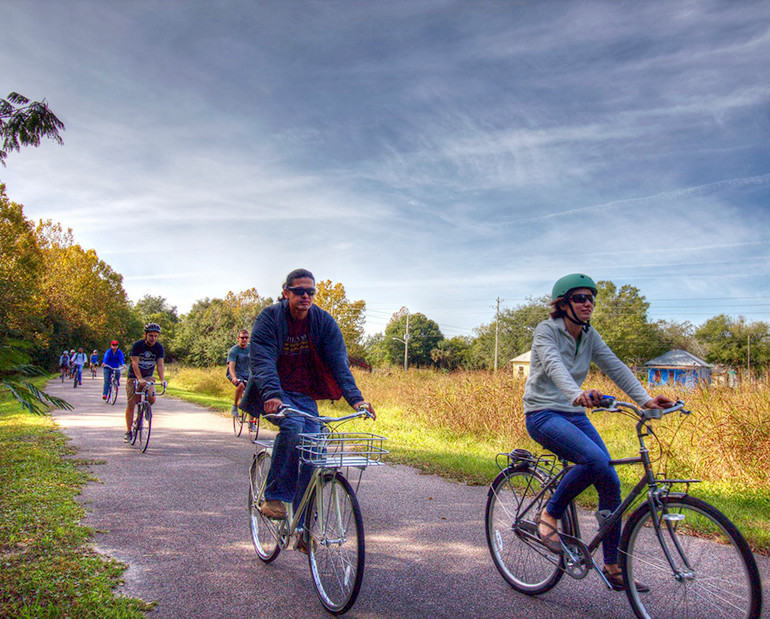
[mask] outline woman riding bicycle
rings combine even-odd
[[[538,533],[545,546],[554,553],[561,554],[562,548],[557,531],[557,522],[563,515],[571,501],[593,483],[599,495],[599,510],[614,511],[621,503],[620,482],[607,449],[585,412],[585,408],[597,405],[603,394],[594,389],[582,390],[581,386],[587,375],[591,362],[595,363],[619,388],[644,408],[667,408],[675,403],[661,394],[652,399],[630,370],[610,349],[590,324],[598,288],[591,278],[582,274],[570,274],[558,280],[552,289],[551,318],[540,323],[534,331],[530,371],[523,398],[527,430],[533,439],[558,456],[575,464],[562,480],[540,516]],[[609,533],[603,544],[604,571],[615,590],[624,590],[624,585],[618,562],[618,550],[621,528],[620,521]],[[638,582],[637,590],[649,590],[642,585]]]

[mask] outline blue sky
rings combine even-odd
[[[32,99],[45,98],[66,126],[62,148],[51,142],[10,155],[0,174],[10,198],[25,205],[27,217],[56,219],[121,274],[131,299],[160,294],[184,313],[195,300],[253,287],[275,297],[285,274],[299,265],[345,286],[349,298],[367,301],[367,332],[378,332],[402,305],[437,321],[446,336],[465,335],[493,319],[496,297],[508,308],[549,292],[555,279],[573,271],[638,287],[651,304],[650,318],[700,323],[721,312],[770,322],[770,2],[435,1],[71,1],[0,0],[0,96],[15,90]]]

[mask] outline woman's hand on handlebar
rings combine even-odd
[[[372,420],[376,420],[376,414],[374,409],[372,405],[365,401],[360,401],[353,406],[354,409],[359,410],[364,409],[369,411]]]
[[[676,401],[672,400],[661,394],[659,394],[645,403],[643,408],[648,409],[664,409],[669,408],[675,405]]]
[[[596,407],[602,399],[604,397],[601,392],[595,389],[590,389],[585,391],[573,401],[574,406]]]

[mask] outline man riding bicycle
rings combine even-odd
[[[156,364],[160,381],[164,382],[164,349],[158,340],[161,330],[158,324],[150,322],[144,326],[144,338],[134,343],[129,354],[130,362],[126,384],[127,404],[125,415],[127,431],[124,436],[124,442],[129,443],[132,437],[131,431],[134,415],[134,408],[141,398],[137,393],[147,388],[147,379],[151,379],[154,373]],[[151,391],[147,398],[151,406],[155,401],[155,394]]]
[[[110,344],[109,348],[105,353],[102,361],[104,381],[103,388],[103,400],[107,399],[111,381],[113,374],[116,374],[118,386],[120,378],[120,367],[125,365],[125,358],[123,353],[118,347],[118,340],[113,340]]]
[[[238,405],[249,377],[249,354],[248,347],[249,335],[247,330],[243,329],[238,334],[237,343],[229,351],[227,357],[227,367],[226,376],[236,388],[234,398],[234,403],[230,411],[234,417],[239,417]]]
[[[342,397],[354,408],[367,408],[374,416],[374,409],[363,397],[350,370],[346,347],[339,327],[332,316],[312,303],[316,292],[314,274],[304,269],[298,269],[289,273],[283,286],[281,301],[264,309],[259,315],[254,325],[249,346],[251,374],[239,408],[255,416],[275,413],[284,405],[318,416],[317,400],[336,400]],[[275,441],[272,461],[266,484],[265,500],[259,510],[268,518],[285,519],[287,512],[283,503],[294,502],[295,509],[312,475],[312,468],[304,463],[298,476],[299,454],[297,448],[300,433],[316,433],[320,431],[320,422],[295,415],[279,421],[280,430]]]

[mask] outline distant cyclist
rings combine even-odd
[[[151,379],[157,366],[159,381],[164,382],[164,349],[158,340],[161,330],[159,325],[151,322],[146,324],[144,328],[144,338],[134,343],[129,354],[130,362],[126,384],[127,404],[125,415],[127,431],[124,436],[124,442],[131,442],[131,430],[134,414],[134,408],[141,398],[136,391],[143,391],[147,385],[147,379]],[[154,405],[155,399],[154,391],[147,395],[149,403]],[[138,386],[134,383],[138,378]]]
[[[77,353],[73,357],[71,361],[73,366],[75,366],[77,374],[77,381],[78,385],[82,385],[82,374],[83,366],[87,363],[88,359],[87,355],[80,346]]]
[[[119,386],[120,374],[120,367],[125,365],[125,358],[123,353],[118,347],[118,340],[113,340],[110,344],[109,348],[105,353],[102,361],[104,380],[102,400],[106,400],[113,374],[117,374],[117,381]]]
[[[89,359],[89,367],[92,371],[94,378],[96,374],[96,369],[99,365],[99,355],[97,350],[93,350],[91,355]]]
[[[227,356],[227,367],[226,376],[235,387],[234,403],[231,409],[231,414],[235,417],[239,417],[238,405],[249,377],[249,352],[248,348],[249,334],[248,330],[242,329],[238,334],[237,343],[230,350]]]
[[[58,365],[61,377],[65,377],[70,365],[69,361],[70,357],[69,353],[66,349],[59,357]]]

